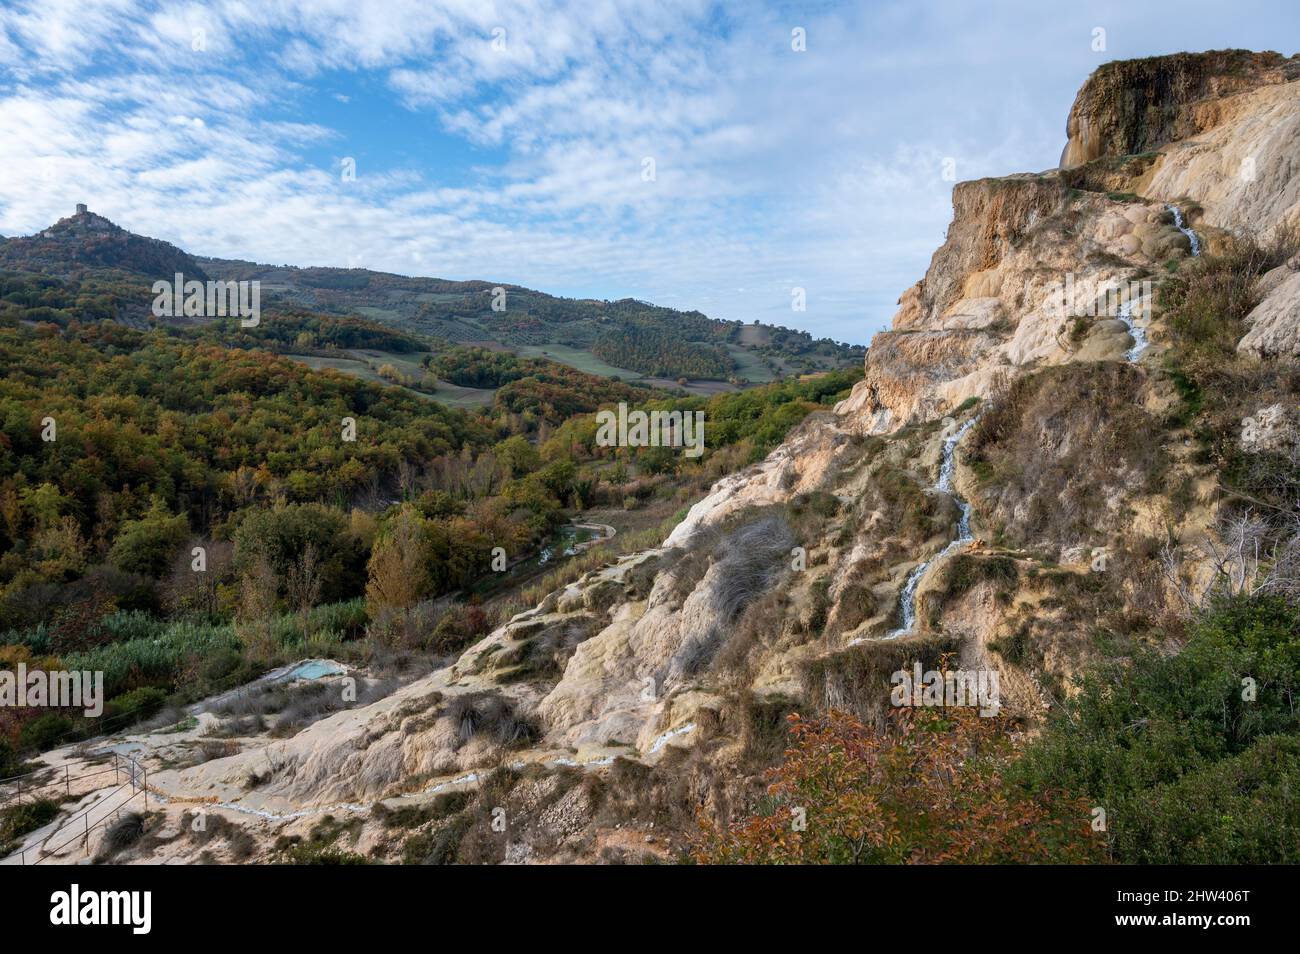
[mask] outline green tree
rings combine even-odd
[[[177,549],[190,532],[186,516],[171,514],[159,498],[155,498],[148,512],[138,519],[125,521],[112,545],[110,559],[114,565],[127,572],[138,573],[158,579],[166,572]]]

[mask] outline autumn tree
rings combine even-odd
[[[367,599],[373,608],[405,609],[427,594],[428,572],[427,568],[428,530],[427,523],[414,508],[408,505],[403,507],[383,525],[375,542],[368,566]]]

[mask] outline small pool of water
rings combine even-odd
[[[314,659],[300,663],[281,676],[278,681],[307,680],[313,680],[322,678],[326,676],[340,675],[346,672],[346,668],[340,664],[329,660]]]

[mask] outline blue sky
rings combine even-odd
[[[783,324],[862,344],[891,319],[898,296],[922,274],[950,218],[949,158],[959,179],[1049,168],[1059,159],[1068,107],[1086,75],[1106,60],[1227,46],[1300,51],[1300,4],[1288,2],[1004,2],[712,3],[693,0],[551,2],[299,0],[131,3],[120,0],[3,0],[0,17],[0,234],[27,234],[69,213],[79,200],[131,230],[167,239],[195,253],[281,263],[371,267],[408,274],[517,283],[564,296],[634,297],[717,316]],[[793,312],[791,289],[806,288],[807,311]],[[791,49],[795,29],[804,31],[806,50]]]

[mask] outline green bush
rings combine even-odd
[[[59,814],[59,803],[54,800],[41,798],[32,801],[13,804],[0,810],[0,852],[11,850],[16,841],[26,835],[50,823]]]
[[[1296,737],[1300,722],[1293,701],[1300,686],[1300,613],[1283,599],[1272,596],[1240,597],[1221,602],[1196,623],[1187,644],[1174,656],[1151,649],[1138,651],[1129,661],[1112,661],[1080,680],[1077,693],[1060,706],[1041,737],[1029,747],[1017,768],[1018,779],[1033,788],[1078,790],[1106,809],[1114,856],[1120,862],[1192,863],[1205,860],[1294,861],[1300,838],[1300,814],[1287,794],[1300,779]],[[1276,773],[1269,775],[1269,760],[1277,758]],[[1229,858],[1213,857],[1218,850],[1229,851]]]
[[[1293,794],[1300,790],[1300,739],[1292,735],[1272,735],[1264,737],[1239,755],[1220,761],[1168,784],[1122,797],[1110,812],[1116,831],[1115,854],[1127,862],[1158,864],[1294,864],[1300,861],[1300,799]]]
[[[185,516],[170,514],[160,500],[156,500],[151,510],[138,520],[125,521],[112,547],[110,557],[113,564],[123,570],[156,578],[162,575],[188,531],[188,522]]]
[[[290,846],[283,849],[275,863],[289,865],[368,865],[373,862],[359,854],[331,847],[324,847],[314,843],[305,843]]]
[[[21,749],[45,750],[63,740],[73,731],[75,724],[71,717],[55,712],[47,712],[24,724],[19,733],[19,745]]]
[[[107,714],[123,721],[132,716],[138,718],[151,714],[161,708],[167,697],[166,691],[158,687],[140,687],[113,698],[107,703]]]

